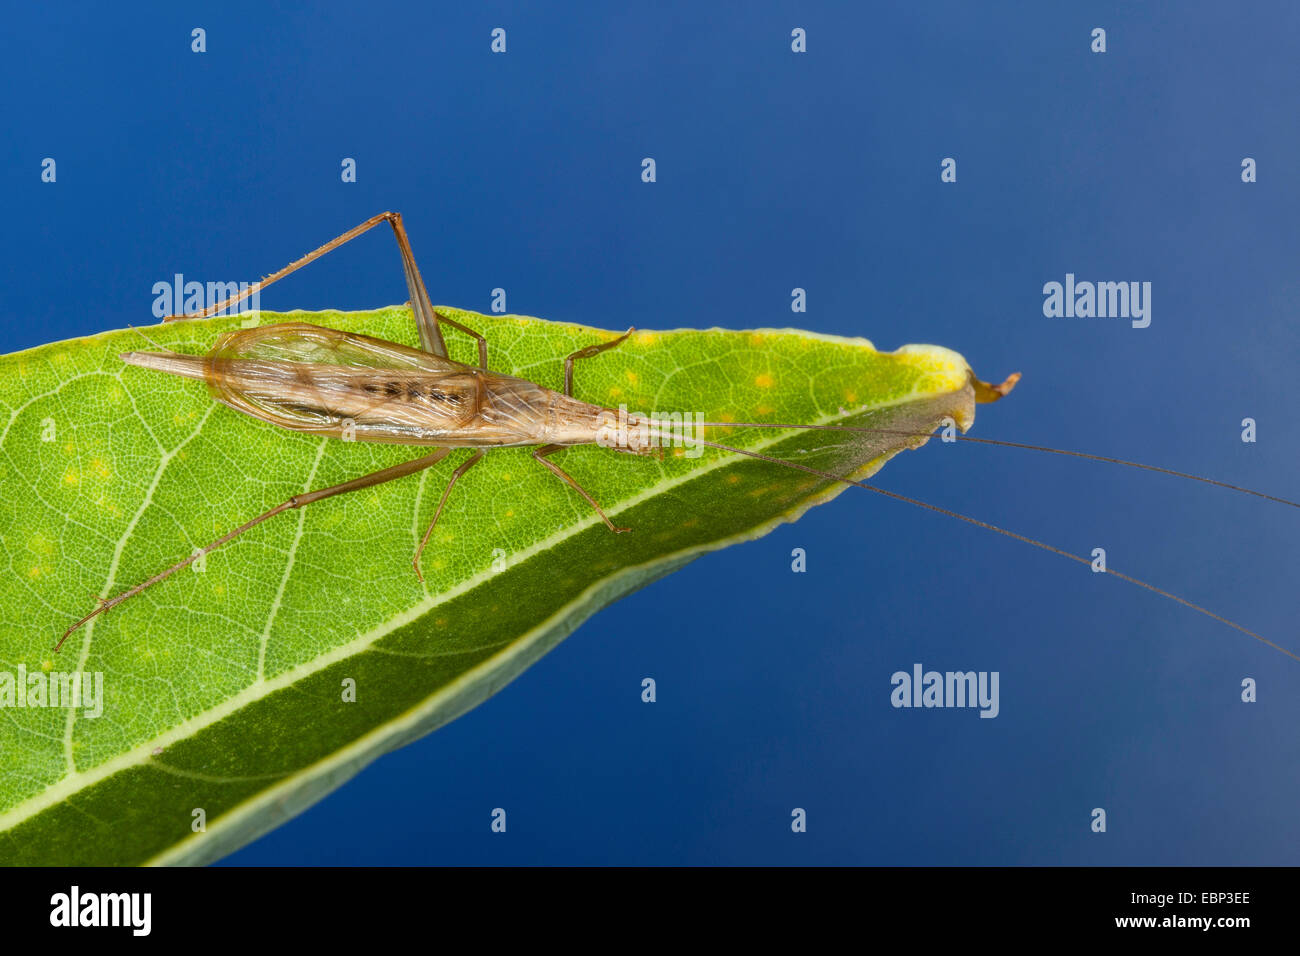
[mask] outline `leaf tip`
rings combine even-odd
[[[1009,375],[1001,384],[995,385],[984,382],[971,374],[971,382],[974,389],[976,402],[982,404],[996,402],[1011,392],[1021,377],[1021,373],[1016,372]]]

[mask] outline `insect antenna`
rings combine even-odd
[[[1153,472],[1198,482],[1253,496],[1295,508],[1300,508],[1300,502],[1211,478],[1153,465],[1107,456],[1020,442],[962,435],[947,435],[944,440],[954,440],[989,445],[1015,448],[1084,459]],[[701,422],[695,427],[761,428],[841,431],[915,437],[930,437],[934,432],[926,432],[859,426],[744,422]]]
[[[808,466],[752,451],[696,438],[692,440],[705,446],[793,469],[827,480],[862,488],[872,492],[956,519],[1071,560],[1092,568],[1092,562],[1088,559],[1047,543],[963,514],[860,481],[812,468]],[[1300,661],[1300,655],[1249,629],[1204,607],[1138,578],[1115,570],[1108,566],[1104,572],[1175,602],[1228,626],[1268,646],[1295,660]],[[727,427],[735,427],[735,423],[726,423]],[[658,437],[671,437],[661,433]],[[838,426],[820,426],[830,428]]]

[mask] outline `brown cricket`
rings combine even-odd
[[[132,597],[277,514],[328,498],[414,474],[438,463],[457,447],[476,451],[453,471],[412,560],[418,577],[420,558],[455,484],[494,447],[534,447],[533,457],[579,493],[613,532],[622,532],[584,488],[547,456],[567,447],[592,443],[630,454],[656,454],[666,436],[655,427],[613,428],[620,413],[573,397],[573,363],[619,346],[634,330],[607,342],[580,349],[565,358],[562,394],[525,379],[488,370],[488,344],[483,336],[433,309],[399,214],[384,211],[236,295],[190,316],[169,316],[165,321],[208,316],[222,311],[385,221],[393,227],[422,348],[413,348],[371,337],[293,321],[222,334],[206,356],[169,352],[129,352],[119,356],[126,363],[206,382],[214,398],[241,412],[286,429],[351,440],[433,447],[431,453],[336,485],[296,495],[252,519],[147,580],[109,599],[98,598],[96,607],[66,630],[53,649],[57,652],[71,633],[93,618]],[[774,457],[697,438],[699,444],[866,489],[958,519],[1090,566],[1089,559],[988,523],[866,483]],[[955,436],[963,440],[1073,456],[1149,470],[1207,483],[1297,507],[1298,503],[1207,478],[1103,456],[1000,440]],[[712,421],[704,426],[873,432],[924,438],[930,433],[854,426]],[[1300,660],[1294,653],[1209,610],[1138,579],[1108,568],[1106,572],[1198,611]],[[478,365],[470,365],[450,359],[441,331],[443,323],[477,339]],[[997,401],[1012,389],[1021,376],[1017,372],[995,386],[971,377],[970,385],[977,403]]]

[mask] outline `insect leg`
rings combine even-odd
[[[95,609],[67,629],[54,648],[57,652],[69,635],[91,619],[163,580],[203,556],[277,514],[336,495],[376,485],[406,476],[432,466],[450,453],[450,448],[441,448],[427,455],[380,470],[340,484],[294,496],[224,535],[188,557],[140,584],[110,599],[100,599]]]
[[[615,526],[591,495],[557,465],[545,457],[567,446],[551,444],[539,448],[533,453],[533,457],[581,494],[611,530],[616,533],[628,532],[630,528]]]
[[[192,315],[174,315],[165,317],[164,321],[208,317],[231,306],[368,231],[382,222],[388,222],[394,231],[401,255],[412,308],[420,334],[422,346],[425,350],[445,358],[447,353],[429,297],[417,266],[399,213],[384,212],[369,219],[291,263],[282,269],[263,278],[259,283],[219,303],[210,306]]]
[[[440,323],[445,323],[475,338],[478,343],[479,360],[480,368],[487,370],[487,343],[485,338],[480,334],[440,313],[435,311],[434,314]]]
[[[439,518],[451,491],[457,480],[482,459],[486,452],[480,449],[454,471],[442,495],[432,520],[421,540],[417,548],[412,562],[417,576],[422,583],[424,579],[419,564],[420,558]]]
[[[629,328],[623,335],[609,342],[590,346],[578,350],[566,357],[565,362],[565,376],[564,395],[572,397],[573,362],[577,359],[588,358],[615,347],[622,343],[634,332],[636,328]]]

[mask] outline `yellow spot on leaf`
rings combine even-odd
[[[110,470],[104,462],[98,458],[94,458],[91,463],[91,467],[93,471],[102,478],[109,478],[111,473]]]
[[[635,387],[639,382],[639,375],[631,369],[625,369],[625,376],[630,383]]]
[[[739,475],[728,475],[727,479],[728,483],[733,485],[739,483],[741,479]]]
[[[80,475],[78,471],[70,468],[64,473],[63,480],[68,486],[76,486],[80,481]]]
[[[848,402],[852,403],[857,401],[857,397],[856,393],[852,390],[846,390],[844,393],[844,399]]]
[[[617,398],[623,396],[623,391],[621,387],[613,386],[608,391],[608,395],[612,398]]]
[[[771,375],[764,373],[757,376],[754,381],[755,386],[762,388],[771,388],[774,384],[774,380]]]
[[[103,495],[96,499],[96,504],[103,510],[115,517],[121,517],[121,508],[115,503],[108,501]]]

